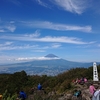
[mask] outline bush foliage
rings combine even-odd
[[[4,96],[5,98],[10,97],[8,98],[13,98],[13,96],[16,96],[16,93],[21,90],[23,90],[28,94],[26,95],[30,94],[31,89],[33,88],[37,88],[38,83],[41,83],[43,87],[46,92],[47,93],[51,91],[58,91],[59,93],[70,90],[72,87],[71,83],[73,82],[71,81],[77,78],[85,77],[89,80],[92,80],[93,76],[93,68],[92,66],[88,68],[73,68],[64,72],[65,73],[62,73],[56,76],[52,76],[42,75],[43,76],[33,75],[31,76],[26,74],[26,72],[24,70],[20,72],[16,72],[13,74],[0,74],[0,94],[4,94]],[[97,66],[98,70],[98,75],[100,78],[100,65]]]

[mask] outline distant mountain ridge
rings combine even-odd
[[[69,61],[64,59],[62,59],[57,56],[53,54],[49,54],[44,57],[56,58],[55,57],[60,58],[58,59],[42,60],[36,60],[25,62],[13,64],[4,65],[0,65],[0,73],[11,73],[18,72],[23,70],[26,71],[27,74],[32,75],[49,75],[53,76],[68,70],[72,68],[81,67],[87,68],[88,67],[93,66],[93,62],[86,63],[78,62]],[[96,63],[99,64],[100,64],[100,62]]]

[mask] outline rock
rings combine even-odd
[[[92,82],[94,81],[90,81],[88,82],[87,82],[81,85],[82,84],[77,84],[73,85],[73,88],[75,89],[72,89],[66,92],[60,93],[58,95],[57,91],[52,91],[47,94],[43,94],[45,93],[43,91],[39,91],[35,90],[33,94],[33,95],[31,95],[29,96],[29,100],[34,100],[34,95],[38,95],[37,94],[39,95],[37,96],[41,95],[40,96],[45,99],[42,100],[46,99],[44,100],[91,100],[92,97],[89,91],[89,87],[91,83]],[[81,91],[81,93],[78,97],[73,94],[77,92],[75,92],[76,90],[79,91]],[[94,82],[94,86],[100,88],[100,85],[99,87],[100,83],[100,82]]]

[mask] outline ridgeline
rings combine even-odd
[[[43,76],[35,75],[27,75],[25,71],[24,70],[20,72],[16,72],[13,74],[0,74],[0,94],[3,95],[4,100],[9,100],[7,99],[9,96],[10,100],[16,100],[17,94],[18,91],[23,90],[25,91],[27,95],[27,99],[26,100],[72,100],[72,98],[73,94],[75,90],[81,89],[81,91],[88,89],[88,87],[93,78],[93,68],[92,66],[88,68],[73,68],[67,71],[56,76],[52,76],[42,75]],[[75,80],[77,78],[82,79],[80,78],[84,77],[88,79],[88,81],[87,83],[82,85],[83,84],[73,84],[73,80]],[[43,88],[43,90],[41,92],[37,91],[37,87],[38,83],[41,83]],[[100,65],[97,66],[98,70],[98,75],[100,78]],[[71,98],[67,99],[68,95]],[[76,100],[75,97],[73,100]],[[99,82],[98,83],[99,85]],[[65,98],[66,96],[66,99]],[[11,99],[12,98],[14,99]]]

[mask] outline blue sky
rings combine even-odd
[[[72,61],[85,62],[92,62],[96,61],[96,62],[100,61],[100,8],[100,0],[48,0],[0,0],[0,63],[9,63],[25,61],[30,60],[40,60],[45,59],[44,55],[50,54],[54,54],[60,58],[61,58]]]

